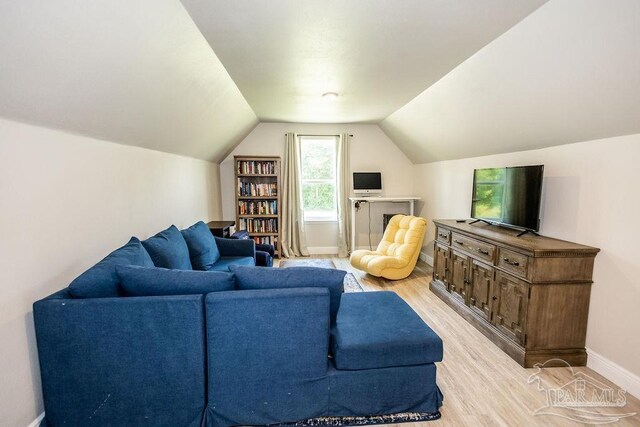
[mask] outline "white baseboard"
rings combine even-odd
[[[33,421],[26,427],[38,427],[44,418],[45,414],[43,411],[34,421]]]
[[[587,367],[588,367],[611,381],[636,398],[640,398],[640,377],[598,353],[588,348],[586,349],[588,356]]]
[[[431,266],[433,266],[433,257],[428,255],[424,252],[420,252],[419,259]]]
[[[337,255],[338,253],[338,247],[308,247],[307,250],[308,250],[309,254],[316,255]]]

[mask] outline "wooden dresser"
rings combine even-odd
[[[473,224],[459,223],[454,220],[435,220],[436,234],[434,245],[434,271],[430,289],[522,366],[527,367],[553,359],[561,359],[573,366],[585,366],[587,359],[585,341],[594,258],[600,249],[542,236],[526,235],[517,238],[518,231],[480,222]]]

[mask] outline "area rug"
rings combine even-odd
[[[326,259],[288,259],[280,261],[278,268],[298,267],[312,267],[336,269],[335,265],[332,260]],[[344,278],[344,293],[357,292],[363,292],[364,290],[361,285],[353,274],[354,273],[347,273]]]
[[[279,268],[296,267],[311,267],[326,268],[335,269],[335,266],[332,260],[328,259],[286,259],[279,262]]]
[[[430,421],[440,419],[441,415],[439,411],[431,413],[402,413],[387,415],[381,415],[361,416],[353,417],[349,416],[341,417],[322,417],[309,419],[296,422],[276,424],[270,426],[290,427],[335,426],[356,426],[413,422]]]
[[[344,278],[344,293],[360,292],[364,292],[364,290],[361,285],[352,273],[347,273]]]

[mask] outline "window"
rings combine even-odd
[[[302,200],[305,221],[337,221],[336,183],[336,158],[337,136],[300,136],[301,154]]]

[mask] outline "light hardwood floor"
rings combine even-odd
[[[558,389],[573,380],[571,368],[546,368],[541,370],[539,382],[528,383],[529,378],[536,373],[536,369],[524,369],[510,358],[472,326],[464,320],[427,288],[431,277],[431,267],[420,261],[415,271],[405,280],[391,281],[374,277],[354,269],[346,258],[324,257],[332,259],[336,267],[353,273],[366,291],[386,290],[395,292],[408,302],[427,324],[442,338],[444,345],[444,361],[438,364],[437,382],[444,395],[444,403],[441,409],[442,419],[433,422],[412,424],[431,427],[442,426],[567,426],[588,425],[555,415],[534,415],[534,411],[546,405],[546,392],[537,389],[538,383],[548,389]],[[623,413],[635,413],[635,415],[609,424],[615,426],[640,426],[640,401],[627,394],[625,407],[608,409],[592,408],[593,412],[600,414]],[[573,373],[581,373],[616,390],[617,386],[588,368],[573,368]],[[591,396],[592,389],[587,382],[586,395]],[[573,412],[566,410],[560,415],[573,416]],[[412,423],[398,425],[410,427]]]

